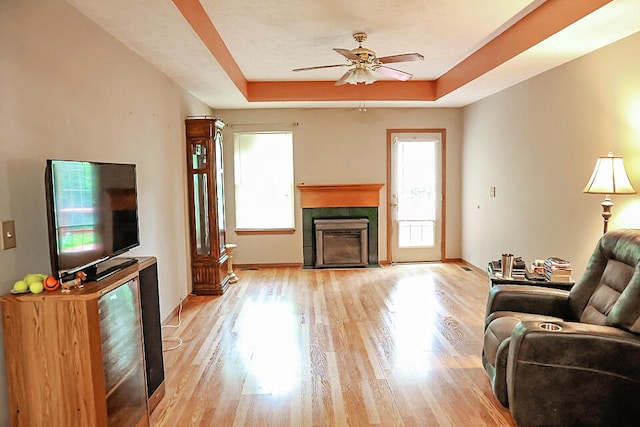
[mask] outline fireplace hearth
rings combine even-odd
[[[346,219],[318,219],[314,220],[315,235],[316,239],[315,268],[332,267],[364,267],[368,265],[368,219],[364,218]]]

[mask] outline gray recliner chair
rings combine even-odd
[[[509,408],[518,426],[615,426],[640,425],[640,230],[618,230],[609,232],[600,239],[583,275],[570,291],[531,286],[497,285],[490,290],[486,308],[485,331],[482,360],[496,396],[502,405]]]

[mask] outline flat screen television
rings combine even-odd
[[[132,258],[114,258],[139,245],[139,232],[137,194],[136,165],[132,164],[107,163],[51,159],[47,161],[45,173],[46,198],[52,275],[60,279],[66,280],[79,271],[84,271],[90,280],[98,280],[136,261]]]

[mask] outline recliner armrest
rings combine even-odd
[[[556,331],[544,330],[538,321],[522,321],[515,327],[510,342],[506,376],[508,396],[511,411],[518,425],[524,426],[545,425],[636,425],[640,417],[640,407],[637,403],[637,397],[640,393],[640,365],[630,362],[638,359],[640,352],[640,336],[613,327],[571,322],[552,322],[563,329]]]
[[[548,365],[561,365],[616,372],[616,375],[631,375],[640,385],[640,366],[636,364],[620,364],[619,360],[636,360],[640,354],[640,336],[614,327],[575,322],[549,322],[561,328],[557,331],[545,329],[541,324],[548,323],[537,321],[521,321],[512,331],[509,358],[519,361],[525,361]],[[623,352],[629,352],[628,359]]]
[[[491,313],[499,311],[506,311],[538,314],[542,315],[558,317],[565,319],[569,317],[570,312],[569,305],[569,291],[536,286],[518,285],[497,285],[490,290],[486,307],[485,320],[489,317]]]

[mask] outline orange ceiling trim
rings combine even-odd
[[[172,0],[175,5],[186,20],[207,48],[212,54],[243,95],[247,98],[247,81],[225,44],[206,12],[198,0]]]
[[[287,82],[282,81],[278,82],[248,82],[248,95],[247,100],[251,102],[290,101],[311,101],[363,100],[428,101],[435,99],[435,83],[431,81],[378,81],[373,84],[367,85],[362,84],[354,85],[348,84],[337,87],[333,81],[303,81]]]
[[[220,65],[249,102],[306,101],[375,100],[406,101],[434,101],[461,87],[525,51],[545,39],[612,1],[608,0],[547,0],[520,20],[434,81],[414,80],[405,82],[381,80],[371,85],[351,85],[335,86],[333,81],[277,81],[271,82],[247,81],[206,12],[198,0],[172,0],[178,9]]]
[[[471,55],[453,68],[437,79],[437,99],[459,88],[509,60],[610,2],[613,0],[547,0],[520,20]]]

